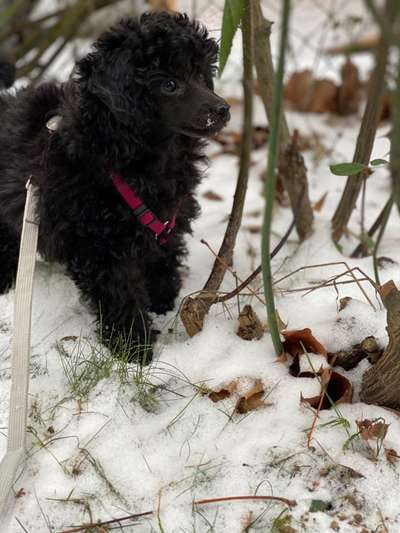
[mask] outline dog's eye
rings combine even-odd
[[[162,87],[165,92],[169,93],[173,93],[176,91],[177,87],[177,83],[173,80],[167,80],[163,82]]]

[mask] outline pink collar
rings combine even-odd
[[[176,224],[176,218],[177,212],[175,212],[171,219],[165,222],[163,222],[146,206],[141,198],[137,196],[133,189],[125,182],[121,175],[115,172],[111,173],[113,184],[115,187],[132,210],[134,214],[142,225],[150,229],[155,235],[156,241],[157,239],[162,246],[167,243],[169,234],[174,228]]]

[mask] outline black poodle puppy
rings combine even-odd
[[[191,232],[191,222],[200,211],[193,193],[203,174],[198,166],[203,160],[204,139],[217,133],[229,119],[229,105],[213,92],[213,77],[217,55],[217,44],[198,23],[190,21],[185,14],[147,13],[138,19],[123,20],[95,42],[93,51],[77,63],[74,79],[60,87],[52,83],[0,96],[0,294],[8,290],[15,282],[26,182],[30,176],[40,190],[38,210],[40,220],[39,253],[47,260],[62,263],[97,315],[103,342],[114,348],[122,339],[131,359],[151,358],[151,347],[138,349],[154,341],[148,312],[164,313],[172,308],[181,285],[179,269],[185,254],[184,234]]]

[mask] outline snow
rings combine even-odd
[[[188,238],[189,255],[182,291],[174,313],[154,319],[162,332],[154,363],[141,371],[132,364],[127,368],[116,362],[113,369],[92,388],[87,398],[72,393],[64,368],[60,346],[83,366],[96,348],[93,318],[80,300],[79,293],[60,267],[39,262],[37,267],[33,310],[28,459],[14,487],[19,493],[10,523],[0,526],[1,533],[28,533],[56,532],[83,523],[154,510],[156,516],[140,519],[122,531],[209,532],[243,533],[246,521],[256,521],[249,531],[269,531],[286,506],[275,502],[239,501],[193,506],[193,500],[240,495],[274,495],[297,501],[297,505],[286,512],[293,530],[318,533],[331,531],[335,520],[343,533],[377,531],[383,525],[392,532],[400,532],[400,505],[399,464],[391,464],[382,452],[374,459],[362,439],[349,440],[357,431],[356,420],[382,418],[390,425],[383,445],[400,453],[400,421],[395,412],[359,402],[358,395],[362,374],[370,366],[365,360],[351,372],[342,371],[355,387],[354,403],[321,412],[309,450],[306,437],[316,414],[299,399],[318,395],[320,388],[317,379],[291,377],[286,364],[276,359],[269,334],[258,341],[245,341],[236,336],[238,311],[236,299],[214,307],[201,333],[189,339],[176,316],[181,298],[202,288],[213,262],[213,256],[200,240],[204,238],[214,251],[218,250],[231,206],[238,168],[236,156],[216,154],[221,148],[213,141],[207,149],[212,160],[198,192],[203,214],[195,224],[193,237]],[[334,150],[315,162],[312,151],[305,152],[312,202],[329,192],[322,209],[315,213],[315,230],[311,238],[299,245],[294,234],[273,262],[274,280],[295,273],[275,285],[276,305],[288,330],[308,327],[329,352],[347,348],[374,334],[381,346],[387,345],[386,318],[370,284],[362,282],[368,300],[355,283],[317,289],[317,284],[356,266],[373,278],[372,258],[353,260],[337,251],[330,238],[330,221],[346,179],[331,175],[328,166],[333,161],[351,161],[360,117],[340,118],[323,115],[304,115],[288,112],[289,125],[305,135],[315,131],[324,145]],[[260,235],[245,228],[260,225],[263,202],[260,173],[265,166],[266,152],[264,148],[254,152],[243,223],[235,250],[234,270],[244,280],[260,263]],[[0,458],[6,450],[13,292],[0,297]],[[214,404],[203,392],[207,388],[216,390],[239,378],[243,391],[259,378],[265,389],[265,406],[245,414],[234,413],[235,396]],[[379,272],[383,281],[400,279],[397,213],[392,213],[379,253],[395,260]],[[367,226],[375,219],[387,197],[391,184],[386,169],[379,169],[369,178],[367,194]],[[229,81],[220,81],[222,93],[238,93],[240,43],[238,36],[226,75]],[[291,222],[290,210],[276,205],[274,215],[274,245]],[[384,157],[389,147],[385,125],[376,138],[373,157]],[[265,323],[265,307],[253,296],[242,296],[240,304],[250,303]],[[313,499],[331,502],[331,511],[308,512]],[[240,106],[233,106],[230,129],[241,126]],[[260,100],[256,99],[256,124],[266,124]],[[322,356],[309,354],[314,369],[327,364]],[[222,196],[222,201],[211,201],[202,195],[210,189]],[[344,253],[351,252],[357,242],[351,235],[344,243]],[[233,276],[227,272],[223,290],[235,288]],[[370,59],[361,57],[357,65],[367,73]],[[339,312],[339,298],[352,297],[350,303]],[[353,216],[351,230],[359,231],[359,212]],[[344,9],[358,10],[361,2],[346,2]],[[120,379],[123,371],[129,372],[129,382]],[[251,286],[255,291],[262,285],[259,279]],[[307,286],[315,288],[310,292],[295,290]],[[337,423],[347,419],[348,428]]]

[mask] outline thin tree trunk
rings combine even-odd
[[[360,397],[365,402],[396,408],[400,408],[400,293],[393,281],[389,281],[380,290],[382,299],[387,311],[387,329],[389,337],[389,343],[383,355],[363,376]],[[392,181],[393,199],[400,213],[400,34],[396,37],[397,59],[397,83],[394,95],[393,129],[391,137],[391,143],[390,162]],[[384,221],[382,231],[384,230]]]
[[[368,88],[367,103],[362,120],[354,154],[352,161],[368,165],[369,163],[377,129],[382,111],[382,106],[386,83],[385,85],[388,56],[390,46],[386,39],[381,38],[375,54],[375,68]],[[332,220],[332,238],[336,243],[341,238],[346,228],[357,201],[362,184],[364,179],[366,179],[364,171],[356,175],[348,177],[345,188]],[[387,0],[386,5],[386,12],[388,15],[388,20],[393,21],[390,17],[394,8],[393,0]]]
[[[211,306],[217,299],[216,292],[222,283],[226,270],[226,265],[231,265],[237,236],[241,223],[248,181],[251,150],[252,120],[253,110],[253,56],[253,38],[250,9],[250,4],[246,3],[242,20],[243,61],[244,69],[243,78],[244,98],[243,121],[243,132],[241,145],[240,166],[232,209],[222,244],[209,277],[201,293],[194,298],[189,297],[185,299],[181,309],[180,316],[187,332],[191,337],[202,330],[205,317]]]
[[[389,336],[389,344],[380,359],[363,375],[360,395],[360,399],[364,402],[394,408],[400,408],[400,292],[396,287],[392,280],[383,286],[381,290],[381,295],[385,306],[387,310],[387,329]]]
[[[296,139],[292,141],[288,125],[283,111],[282,110],[280,124],[279,153],[278,168],[289,196],[293,212],[298,209],[296,216],[296,227],[300,240],[307,238],[312,233],[313,213],[308,192],[307,174],[304,160],[297,146]],[[273,84],[275,76],[270,43],[270,36],[272,23],[264,18],[259,0],[253,2],[253,19],[255,42],[255,63],[259,85],[260,94],[270,125],[272,121],[272,104]]]

